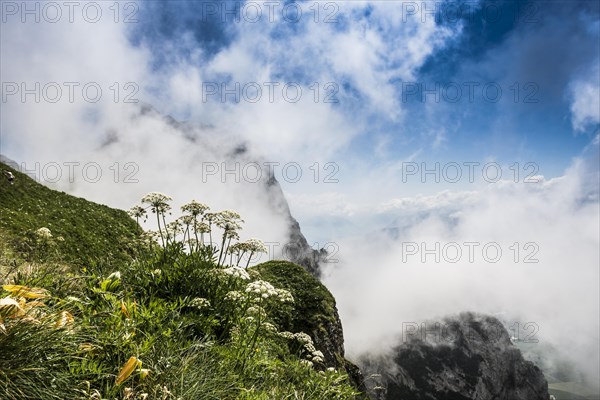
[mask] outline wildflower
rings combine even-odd
[[[253,253],[267,253],[267,248],[261,240],[255,239],[250,239],[245,242],[245,243],[249,251]]]
[[[246,266],[247,268],[253,256],[256,253],[267,253],[267,249],[263,242],[257,239],[250,239],[242,243],[237,243],[232,246],[230,253],[237,255],[237,263],[239,263],[243,255],[248,252],[250,253]]]
[[[125,381],[133,372],[137,368],[142,366],[142,362],[133,355],[123,366],[119,372],[116,381],[116,385],[119,385]]]
[[[185,215],[178,218],[178,221],[180,221],[182,225],[187,226],[189,226],[193,224],[195,220],[194,216],[190,215]]]
[[[145,209],[143,207],[139,206],[133,206],[128,212],[129,215],[137,220],[138,220],[143,217],[145,217],[147,213]]]
[[[229,291],[225,296],[225,300],[232,301],[237,301],[244,298],[244,294],[238,291]]]
[[[279,336],[284,338],[290,340],[294,339],[295,337],[294,333],[288,332],[289,331],[285,331],[283,332],[279,332]]]
[[[239,214],[233,211],[229,210],[219,211],[216,215],[215,222],[217,226],[225,230],[237,230],[241,229],[241,225],[244,221]]]
[[[151,208],[153,213],[165,213],[169,211],[172,207],[167,203],[172,200],[172,198],[164,194],[156,192],[151,192],[142,198],[141,202],[149,204]]]
[[[275,289],[277,296],[278,299],[283,303],[294,303],[294,299],[292,295],[288,290],[282,289]]]
[[[313,363],[311,361],[307,360],[301,360],[300,363],[305,366],[310,368],[313,367]]]
[[[125,387],[127,388],[124,388],[124,399],[127,400],[132,399],[134,395],[134,391],[133,388],[129,387]]]
[[[273,333],[277,333],[277,327],[274,325],[268,322],[265,322],[263,325],[265,331]]]
[[[299,333],[293,334],[294,338],[300,342],[304,344],[311,344],[313,343],[312,339],[308,334],[301,332]]]
[[[318,363],[323,363],[324,359],[324,356],[322,352],[318,350],[316,350],[311,353],[309,357],[311,357],[312,361]]]
[[[237,278],[244,280],[250,280],[250,277],[246,270],[242,268],[238,267],[231,267],[221,270],[224,274]]]
[[[43,228],[40,228],[35,232],[37,236],[41,239],[51,239],[52,237],[52,235],[51,230],[45,227],[41,227]]]
[[[190,203],[186,204],[181,207],[182,212],[187,213],[191,216],[194,217],[201,216],[205,214],[205,213],[210,207],[204,204],[198,202],[194,200],[193,199]]]
[[[204,298],[195,298],[190,302],[190,306],[195,307],[199,309],[203,308],[210,307],[210,301]]]
[[[179,234],[184,232],[183,227],[181,221],[177,220],[176,220],[167,224],[166,229],[169,236],[174,238]]]
[[[160,236],[160,232],[151,230],[148,230],[143,232],[140,236],[140,242],[145,245],[149,245],[151,246],[159,243]]]
[[[327,370],[328,372],[332,372],[337,373],[337,370],[336,369],[332,367],[328,367]]]
[[[274,287],[268,282],[262,280],[258,280],[248,284],[245,291],[248,293],[254,294],[264,299],[266,299],[273,296],[277,296],[277,293]]]
[[[121,303],[120,309],[122,314],[128,319],[130,318],[130,314],[124,302],[122,300]]]
[[[239,235],[235,230],[231,229],[226,229],[224,235],[227,239],[234,240],[239,240]]]
[[[121,278],[121,273],[118,271],[116,271],[112,273],[107,277],[107,280],[112,281],[116,280],[120,280]]]
[[[198,222],[194,224],[194,228],[196,232],[201,233],[207,233],[211,230],[209,225],[205,223],[201,222]]]
[[[207,213],[203,216],[203,220],[207,221],[209,225],[211,225],[216,222],[219,218],[219,214],[217,213]]]
[[[258,306],[251,306],[246,310],[247,314],[248,314],[263,318],[266,316],[266,312],[262,307]]]

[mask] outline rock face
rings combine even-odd
[[[289,238],[287,255],[289,256],[291,262],[302,266],[316,278],[320,278],[321,273],[320,266],[320,262],[326,255],[325,250],[314,250],[308,243],[302,232],[299,224],[296,219],[292,216],[289,206],[279,183],[274,176],[270,176],[266,183],[266,189],[269,194],[269,198],[271,205],[279,211],[279,213],[286,216],[289,222]]]
[[[301,266],[285,261],[270,261],[251,268],[259,272],[261,276],[278,288],[284,288],[291,292],[295,300],[295,310],[291,316],[283,312],[276,312],[273,316],[280,330],[288,331],[296,333],[301,332],[307,333],[313,340],[315,347],[324,354],[324,367],[331,367],[341,370],[346,370],[354,385],[360,390],[364,391],[365,387],[362,375],[357,367],[345,359],[344,340],[342,325],[338,313],[334,297],[327,288]]]
[[[519,349],[513,346],[508,333],[501,323],[496,318],[470,313],[463,313],[456,317],[448,318],[441,323],[429,322],[424,325],[407,327],[401,344],[394,349],[391,358],[383,358],[363,360],[363,370],[365,375],[380,374],[380,382],[371,382],[369,389],[375,399],[414,400],[549,400],[548,385],[540,369],[530,362],[524,359]]]

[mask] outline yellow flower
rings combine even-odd
[[[124,302],[122,300],[121,302],[121,311],[124,316],[128,319],[130,318],[130,315]]]
[[[143,379],[144,379],[149,375],[150,371],[149,369],[140,369],[140,378]]]
[[[134,356],[131,356],[121,369],[117,377],[116,381],[116,385],[119,385],[129,378],[129,377],[133,372],[136,368],[141,367],[142,362]]]

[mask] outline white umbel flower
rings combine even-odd
[[[288,290],[284,289],[275,289],[278,299],[283,303],[288,303],[292,304],[294,303],[294,299],[292,295]]]
[[[204,215],[207,210],[209,210],[210,207],[204,204],[198,202],[194,200],[191,201],[191,202],[182,206],[181,209],[184,213],[187,213],[191,216],[195,217],[199,216]]]
[[[45,228],[47,227],[43,227],[36,230],[36,235],[40,238],[44,239],[48,239],[52,238],[52,234],[50,230],[51,229]]]
[[[141,201],[142,203],[149,204],[151,208],[153,213],[165,213],[169,211],[172,207],[167,202],[172,201],[171,197],[161,193],[157,192],[151,192],[144,196]]]
[[[244,280],[250,280],[250,277],[247,271],[243,268],[234,266],[235,267],[231,267],[221,270],[223,274],[230,276]]]
[[[244,294],[242,292],[238,291],[229,291],[225,296],[225,300],[236,302],[234,301],[238,301],[244,298]]]
[[[210,307],[210,301],[204,298],[195,298],[190,302],[190,306],[195,307],[200,309]]]
[[[256,295],[265,299],[272,297],[277,296],[277,292],[273,286],[268,282],[262,280],[258,280],[248,284],[245,291],[248,293]]]

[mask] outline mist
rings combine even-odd
[[[511,137],[518,129],[506,122],[512,114],[505,102],[492,111],[475,106],[458,110],[447,104],[426,104],[422,113],[413,113],[400,99],[397,83],[417,79],[431,57],[460,43],[462,23],[447,25],[403,19],[402,2],[350,2],[338,5],[344,18],[341,26],[314,24],[309,17],[294,25],[281,21],[234,25],[224,31],[229,41],[216,50],[201,47],[187,29],[174,40],[155,42],[131,39],[160,18],[143,12],[137,24],[115,23],[110,17],[93,24],[84,21],[22,24],[17,17],[2,26],[3,82],[26,82],[29,88],[55,81],[63,92],[56,102],[3,91],[0,153],[15,160],[45,185],[116,208],[129,209],[146,193],[157,190],[174,198],[174,208],[195,199],[217,210],[234,209],[246,220],[241,239],[256,237],[266,242],[286,244],[290,233],[284,205],[273,204],[262,180],[249,179],[257,170],[247,167],[258,161],[262,177],[268,178],[268,163],[278,163],[274,172],[310,244],[335,243],[335,255],[323,267],[323,280],[335,296],[344,327],[347,353],[354,360],[367,353],[382,353],[398,343],[403,324],[472,310],[539,325],[538,340],[558,347],[594,383],[599,373],[599,281],[600,249],[598,183],[598,55],[582,51],[561,78],[560,97],[571,113],[562,116],[564,133],[588,145],[555,174],[541,171],[536,183],[505,181],[467,185],[401,185],[399,162],[444,157],[462,123],[448,123],[455,116],[494,115],[489,128]],[[296,103],[262,96],[259,101],[224,101],[217,95],[206,101],[206,82],[282,82],[297,81],[304,94]],[[465,142],[476,150],[447,156],[451,160],[491,159],[492,149],[511,154],[526,144],[500,140],[493,147],[482,139]],[[491,61],[519,54],[522,41],[541,36],[522,30],[505,45],[491,50]],[[458,261],[449,263],[441,252],[423,257],[421,245],[430,250],[456,243],[463,253]],[[83,99],[81,88],[93,81],[104,93],[97,102]],[[505,73],[487,63],[472,62],[460,74],[484,70],[491,75]],[[324,165],[333,162],[340,169],[334,184],[324,183]],[[324,102],[325,84],[340,82],[336,103]],[[494,263],[493,252],[483,255],[482,247],[490,242],[503,253]],[[293,180],[283,166],[293,163],[301,168],[301,177]],[[513,77],[526,70],[527,56],[506,75]],[[515,158],[531,160],[543,154],[541,147]],[[72,102],[64,82],[78,82]],[[470,263],[467,243],[478,243]],[[314,101],[314,82],[321,88],[319,101]],[[555,158],[539,161],[555,168]],[[322,174],[315,179],[315,164]]]
[[[561,177],[523,184],[507,181],[491,184],[480,190],[398,199],[385,210],[389,222],[385,230],[369,231],[339,241],[339,263],[328,263],[324,279],[336,297],[344,325],[348,351],[355,360],[366,354],[384,354],[403,340],[403,324],[420,323],[469,310],[498,316],[503,321],[518,321],[521,327],[534,322],[538,330],[529,339],[539,340],[538,347],[550,344],[560,351],[546,357],[568,359],[597,386],[599,358],[599,250],[600,246],[598,188],[598,137]]]

